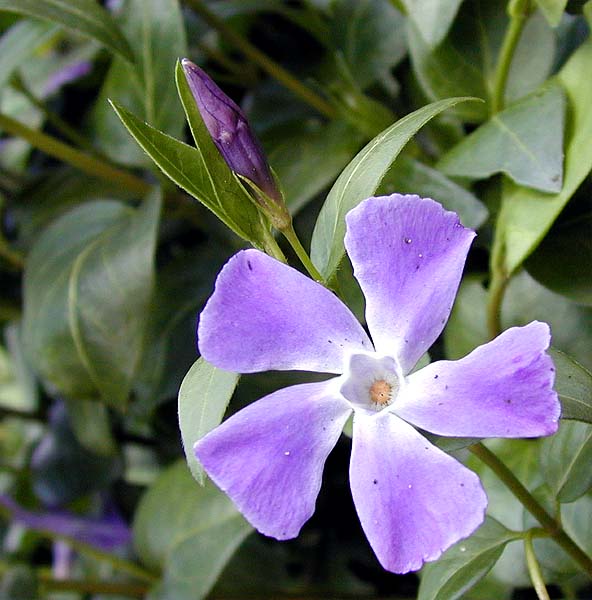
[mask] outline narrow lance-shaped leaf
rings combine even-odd
[[[120,55],[127,60],[133,61],[133,55],[128,43],[112,16],[94,0],[70,0],[66,2],[59,0],[0,0],[0,11],[10,11],[53,22],[96,40],[114,52]]]
[[[131,135],[156,164],[169,178],[212,211],[224,223],[239,236],[258,247],[262,247],[263,226],[258,210],[237,181],[219,153],[208,155],[152,127],[116,103],[112,103],[113,108]]]
[[[193,451],[193,444],[221,422],[228,404],[238,383],[239,375],[218,369],[200,357],[194,364],[188,372],[181,385],[178,398],[179,425],[187,462],[193,476],[203,486],[205,479],[204,470],[197,460]]]
[[[458,103],[477,99],[467,98],[452,98],[433,103],[418,110],[401,119],[377,136],[357,154],[340,175],[328,195],[316,223],[311,243],[311,257],[315,265],[326,279],[331,278],[337,269],[344,255],[345,215],[361,201],[373,195],[385,174],[402,149],[418,130],[435,116]]]
[[[519,538],[519,533],[510,531],[491,517],[486,517],[484,524],[468,539],[462,540],[450,548],[436,561],[425,565],[422,571],[418,600],[453,600],[460,598],[480,580],[484,577],[497,561],[505,547],[508,543]]]

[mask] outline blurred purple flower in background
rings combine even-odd
[[[48,80],[45,86],[43,96],[46,97],[51,95],[58,91],[61,87],[78,79],[88,74],[92,68],[92,63],[87,60],[79,60],[81,61],[74,62],[66,66],[53,74]]]
[[[131,531],[121,515],[112,507],[108,505],[101,517],[91,517],[78,515],[64,510],[56,509],[48,509],[41,511],[31,511],[22,507],[6,494],[1,494],[0,499],[0,504],[10,512],[12,520],[34,530],[72,538],[80,542],[108,551],[127,544],[131,542]]]
[[[476,474],[433,445],[411,425],[439,435],[467,437],[533,437],[555,433],[561,409],[553,386],[555,374],[552,360],[545,352],[551,340],[548,325],[538,322],[511,329],[457,361],[439,361],[413,373],[414,366],[441,333],[450,314],[474,232],[463,227],[456,216],[432,200],[396,195],[365,200],[348,214],[345,244],[366,301],[366,319],[372,341],[347,307],[327,289],[289,267],[254,249],[235,254],[219,274],[214,292],[201,315],[198,332],[199,348],[204,358],[220,369],[245,373],[273,370],[306,370],[340,375],[325,382],[297,385],[277,391],[243,409],[196,443],[194,452],[213,481],[231,497],[241,512],[260,532],[278,539],[294,538],[314,511],[325,461],[350,415],[354,414],[350,480],[353,499],[366,536],[383,567],[398,574],[419,569],[425,561],[437,559],[450,545],[472,533],[483,520],[487,499]]]

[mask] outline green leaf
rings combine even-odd
[[[155,129],[119,105],[113,103],[113,108],[131,135],[156,164],[169,178],[212,211],[217,217],[239,236],[259,247],[261,243],[263,226],[257,209],[237,181],[219,153],[215,156],[201,149],[194,148]]]
[[[31,251],[25,270],[23,340],[34,365],[47,384],[69,399],[101,397],[104,402],[121,409],[125,406],[142,348],[147,311],[153,288],[153,265],[160,208],[160,195],[154,192],[137,211],[116,202],[92,202],[76,208],[53,223],[40,238]]]
[[[416,27],[410,22],[408,28],[408,42],[414,73],[428,99],[434,101],[456,95],[464,95],[486,100],[488,93],[484,77],[470,57],[466,57],[447,41],[434,48],[430,47],[423,39]],[[487,117],[487,104],[469,104],[455,107],[454,113],[464,121],[472,123],[481,122]]]
[[[503,171],[517,183],[546,192],[559,192],[562,186],[563,164],[563,142],[565,107],[565,95],[561,86],[555,82],[497,114],[458,144],[439,161],[438,167],[446,174],[474,179],[481,179]],[[545,123],[545,127],[540,127],[540,123]]]
[[[53,22],[98,41],[106,47],[129,61],[133,61],[132,51],[116,22],[107,11],[94,0],[17,0],[0,0],[0,11],[10,11]]]
[[[129,0],[125,5],[125,12],[121,15],[122,25],[132,47],[136,60],[134,66],[120,58],[114,60],[101,90],[93,115],[94,132],[98,143],[103,151],[115,161],[130,165],[145,165],[146,157],[124,130],[108,104],[108,99],[121,104],[153,126],[174,137],[180,137],[183,131],[184,119],[176,99],[176,90],[173,78],[174,65],[178,58],[187,54],[187,45],[184,22],[178,0]]]
[[[162,569],[163,579],[148,595],[149,600],[199,600],[205,597],[215,582],[221,571],[245,537],[253,530],[236,510],[231,501],[209,481],[202,488],[195,483],[184,462],[178,462],[163,472],[142,498],[136,513],[133,530],[135,548],[142,561],[151,569]]]
[[[418,130],[435,116],[456,104],[475,99],[463,98],[452,98],[425,106],[401,119],[377,136],[362,149],[343,171],[329,193],[317,220],[311,242],[311,257],[315,265],[327,280],[335,273],[344,255],[345,214],[364,199],[373,195],[385,174],[402,149]]]
[[[488,573],[499,558],[507,543],[519,538],[519,534],[508,530],[496,520],[487,516],[485,521],[481,527],[470,537],[457,543],[449,549],[435,562],[427,564],[422,568],[418,600],[454,600],[461,597]]]
[[[177,397],[182,380],[195,360],[195,333],[197,316],[213,289],[215,275],[228,257],[229,250],[209,241],[207,247],[179,254],[157,272],[156,288],[147,323],[144,353],[134,381],[134,391],[136,398],[132,409],[136,415],[148,416],[161,402]]]
[[[402,60],[407,51],[405,39],[405,18],[386,0],[342,0],[335,4],[331,21],[331,40],[334,50],[342,56],[350,71],[355,74],[356,82],[361,89],[365,89],[375,81],[384,78],[394,66]]]
[[[479,228],[486,221],[488,214],[486,207],[471,193],[438,171],[408,156],[400,156],[387,173],[379,186],[376,194],[385,195],[393,193],[416,194],[423,197],[429,197],[441,203],[446,209],[456,212],[465,226],[475,229]]]
[[[540,242],[568,201],[592,168],[592,146],[589,142],[592,137],[592,113],[589,109],[592,102],[592,78],[582,77],[582,73],[592,71],[592,41],[588,40],[575,53],[558,74],[557,79],[567,92],[568,104],[566,139],[566,152],[564,166],[564,183],[561,192],[552,196],[519,186],[508,181],[504,187],[498,234],[502,236],[502,241],[505,248],[505,267],[508,273],[514,272],[532,252]]]
[[[403,5],[406,7],[409,17],[413,22],[425,42],[431,47],[437,46],[445,37],[456,16],[462,0],[401,0]]]
[[[476,0],[462,4],[458,15],[447,37],[435,48],[426,43],[414,23],[410,19],[408,31],[409,46],[414,74],[428,98],[433,101],[451,96],[467,95],[489,100],[493,83],[497,61],[503,38],[501,34],[507,26],[506,0]],[[541,15],[535,14],[529,18],[513,56],[506,88],[505,101],[509,103],[533,91],[545,81],[553,65],[555,54],[555,35]],[[487,105],[462,105],[454,109],[454,113],[466,122],[479,123],[488,116]],[[536,48],[537,52],[533,53],[531,48]]]
[[[560,22],[567,4],[568,0],[536,0],[536,2],[545,17],[551,26],[556,27]]]
[[[86,449],[99,455],[107,456],[116,454],[117,446],[112,434],[108,410],[105,405],[95,401],[89,400],[75,399],[77,400],[66,400],[66,405],[72,429],[79,443]]]
[[[15,70],[25,62],[56,33],[56,27],[44,22],[24,19],[19,21],[3,34],[0,40],[0,88],[4,87],[9,81]]]
[[[341,121],[334,121],[324,124],[311,120],[307,123],[299,122],[298,127],[292,131],[271,137],[267,145],[269,161],[281,184],[286,201],[292,215],[299,211],[311,199],[333,181],[355,154],[362,142],[362,136],[349,125]]]
[[[556,377],[555,388],[560,396],[562,407],[562,418],[576,420],[592,424],[592,373],[566,354],[553,348],[551,352],[556,368]]]
[[[592,428],[591,424],[564,421],[555,435],[542,440],[541,447],[541,467],[546,481],[559,502],[572,502],[587,492],[592,486],[592,470],[590,466],[592,462]]]
[[[198,358],[185,377],[179,390],[178,403],[179,425],[186,459],[193,476],[203,486],[205,479],[205,474],[193,451],[193,445],[207,433],[220,424],[238,382],[239,378],[238,374],[222,370],[215,367],[202,358]]]
[[[577,303],[592,306],[592,214],[587,214],[560,224],[556,223],[548,234],[525,263],[525,267],[534,278],[549,289],[564,296]]]

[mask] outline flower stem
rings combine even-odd
[[[508,11],[510,18],[509,26],[506,31],[500,52],[494,78],[491,106],[491,111],[493,115],[503,110],[507,81],[513,57],[524,27],[532,9],[530,0],[510,0],[508,7]]]
[[[284,229],[282,229],[282,233],[286,238],[311,277],[316,281],[324,285],[325,282],[323,277],[315,267],[306,251],[300,241],[294,230],[292,223]]]
[[[271,59],[234,30],[208,8],[202,0],[186,0],[186,4],[196,12],[203,20],[220,34],[224,39],[242,52],[263,70],[327,118],[333,118],[337,115],[334,107],[323,98],[302,83],[280,65]]]
[[[530,532],[527,532],[524,541],[525,552],[527,565],[530,577],[539,600],[550,600],[538,561],[535,554],[533,544],[533,538]]]
[[[44,133],[30,128],[6,115],[0,113],[0,128],[15,136],[23,138],[33,146],[45,153],[69,164],[88,174],[101,178],[108,181],[117,183],[139,196],[144,196],[149,190],[151,186],[141,179],[132,174],[122,170],[79,150]]]
[[[501,312],[504,295],[510,279],[502,272],[498,270],[493,270],[489,288],[489,294],[487,306],[487,326],[489,335],[491,339],[497,337],[502,331]]]
[[[497,456],[480,442],[469,447],[470,451],[489,467],[528,511],[536,518],[552,539],[567,553],[573,558],[588,575],[592,577],[592,560],[574,541],[563,529],[558,521],[552,517],[517,478],[512,472]]]

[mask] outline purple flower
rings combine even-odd
[[[487,499],[476,474],[433,445],[413,427],[444,436],[479,437],[532,437],[555,433],[561,409],[553,388],[555,374],[551,358],[545,352],[551,339],[548,325],[538,322],[511,329],[457,361],[437,361],[416,372],[410,372],[445,327],[475,232],[463,227],[457,216],[430,199],[397,195],[368,199],[348,213],[345,245],[366,300],[366,319],[372,342],[347,307],[327,289],[285,265],[255,250],[241,251],[220,272],[214,292],[201,315],[198,332],[201,355],[219,368],[245,373],[272,370],[303,370],[339,374],[328,381],[293,386],[277,391],[241,410],[195,444],[195,452],[211,479],[231,497],[241,512],[260,532],[281,540],[295,537],[314,510],[325,461],[350,415],[354,414],[350,480],[353,499],[366,536],[383,567],[398,574],[421,568],[423,562],[433,560],[456,541],[471,534],[483,520]]]
[[[131,540],[131,531],[119,513],[112,507],[107,508],[101,517],[94,518],[77,515],[63,510],[51,509],[38,512],[29,511],[18,504],[8,495],[0,494],[0,504],[10,511],[13,520],[31,529],[69,537],[81,542],[109,551],[117,547],[128,544]]]
[[[58,91],[61,87],[87,75],[92,70],[92,65],[90,61],[86,60],[81,60],[67,65],[53,74],[51,76],[46,83],[44,91],[44,96],[49,96]]]
[[[261,194],[257,194],[258,201],[274,213],[277,211],[282,220],[288,218],[281,192],[278,188],[262,148],[251,128],[246,116],[240,107],[222,91],[204,71],[187,59],[183,59],[181,62],[188,84],[209,134],[231,170],[249,180],[271,200],[271,204]]]

